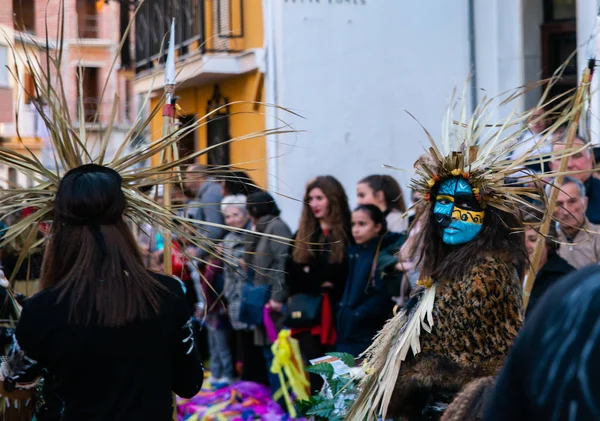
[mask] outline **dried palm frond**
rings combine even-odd
[[[16,62],[22,63],[32,77],[34,90],[31,96],[36,99],[32,103],[43,122],[47,131],[55,168],[47,168],[32,150],[22,152],[0,147],[0,162],[26,175],[37,184],[33,187],[0,190],[0,215],[17,214],[26,208],[34,208],[35,212],[10,226],[3,236],[0,246],[20,241],[22,251],[18,264],[22,263],[32,247],[40,246],[44,240],[36,238],[41,223],[53,220],[53,203],[62,175],[73,168],[89,163],[95,163],[109,167],[119,172],[123,179],[122,187],[127,199],[126,217],[134,224],[149,224],[192,246],[205,250],[209,256],[216,256],[216,245],[202,233],[202,227],[214,224],[187,218],[168,208],[140,192],[139,187],[181,183],[183,172],[181,167],[186,161],[195,160],[217,146],[212,146],[195,152],[183,158],[175,155],[175,159],[168,161],[162,160],[155,166],[146,166],[152,157],[165,155],[166,150],[177,150],[177,142],[188,134],[203,127],[218,109],[183,126],[176,126],[158,139],[148,144],[136,145],[136,137],[150,126],[151,121],[159,114],[165,99],[164,94],[145,118],[142,112],[148,105],[151,91],[145,96],[139,112],[122,142],[111,157],[109,145],[117,113],[118,96],[115,96],[109,119],[99,140],[92,142],[87,123],[75,121],[69,113],[69,103],[76,101],[81,116],[85,115],[83,108],[83,78],[79,75],[79,98],[72,98],[67,95],[61,70],[64,64],[63,57],[65,11],[63,0],[60,3],[56,42],[52,46],[47,26],[45,44],[39,44],[33,38],[19,44],[20,55],[16,53],[17,47],[9,39],[9,45]],[[289,125],[282,123],[281,127],[247,134],[228,140],[224,144],[273,135],[295,132]],[[101,100],[105,94],[119,53],[119,49],[101,91]],[[17,84],[26,89],[20,74],[10,71]],[[125,38],[131,27],[130,23],[119,46],[124,49]],[[93,119],[92,125],[98,126],[99,109]],[[287,239],[271,236],[275,241],[287,241]],[[221,173],[231,171],[227,167],[218,169]],[[259,103],[263,107],[276,107],[268,104]]]

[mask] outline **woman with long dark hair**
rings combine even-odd
[[[114,170],[89,163],[69,171],[60,183],[54,204],[54,218],[45,252],[41,277],[41,291],[26,301],[16,333],[20,347],[46,371],[45,379],[52,380],[54,393],[63,404],[62,420],[171,420],[173,408],[172,391],[183,397],[193,397],[202,386],[203,372],[200,355],[196,349],[189,323],[191,312],[181,283],[172,278],[146,271],[137,245],[123,218],[127,201],[121,188],[122,178]]]
[[[390,232],[405,233],[408,228],[408,219],[403,216],[406,211],[406,206],[401,188],[398,182],[392,177],[388,175],[370,175],[360,180],[357,185],[357,202],[360,206],[369,204],[377,206],[385,215],[387,227]]]
[[[351,241],[350,226],[351,215],[346,194],[340,182],[334,176],[318,176],[307,185],[303,202],[303,209],[295,239],[297,240],[287,264],[287,284],[290,289],[287,323],[293,328],[292,333],[299,341],[304,358],[308,360],[322,356],[327,352],[333,350],[336,340],[334,313],[343,294],[348,271],[347,248]],[[315,312],[313,318],[295,318],[298,314],[305,313],[316,305],[320,305],[319,311]],[[319,389],[322,384],[321,376],[311,374],[311,390]]]

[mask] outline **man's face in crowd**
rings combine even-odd
[[[583,171],[585,172],[570,175],[570,177],[576,178],[585,183],[591,175],[591,172],[593,168],[593,156],[592,151],[588,148],[573,154],[568,158],[567,172]],[[558,171],[560,164],[560,159],[555,160],[550,162],[550,166],[553,171]],[[578,138],[576,138],[573,143],[573,148],[580,148],[585,145],[584,141]],[[565,149],[564,141],[561,142],[554,145],[553,150],[554,152],[561,151]]]
[[[583,223],[585,219],[585,214],[587,207],[587,197],[582,197],[575,183],[567,183],[562,186],[558,194],[554,216],[559,220],[561,225],[566,229],[580,227]]]
[[[193,171],[188,171],[185,175],[186,189],[191,191],[195,195],[197,195],[204,181],[202,175],[198,173],[194,173]]]

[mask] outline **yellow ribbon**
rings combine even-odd
[[[281,386],[280,390],[276,392],[273,397],[276,401],[283,396],[289,413],[292,418],[297,418],[297,413],[295,407],[291,399],[288,389],[291,389],[297,398],[301,400],[308,400],[309,396],[308,392],[309,388],[309,383],[304,372],[304,367],[298,343],[295,339],[292,338],[289,330],[283,330],[279,332],[277,340],[273,344],[271,348],[274,358],[270,370],[273,373],[278,375]]]

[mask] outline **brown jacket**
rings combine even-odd
[[[558,254],[572,266],[577,269],[600,262],[600,225],[595,225],[586,220],[584,226],[573,238],[569,237],[562,229],[558,229],[558,239],[560,243]]]

